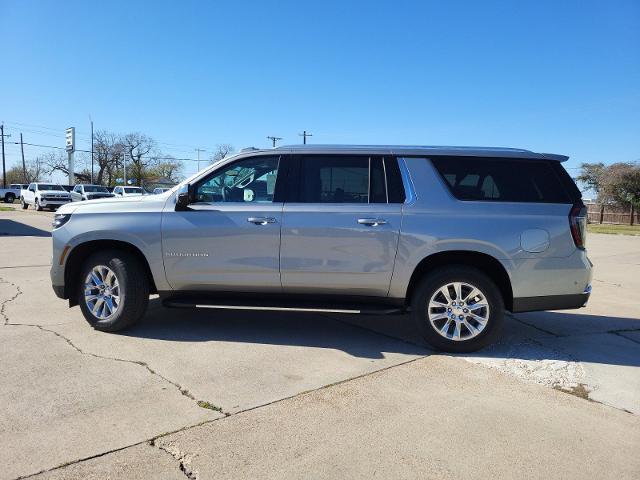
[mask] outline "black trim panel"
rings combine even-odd
[[[517,313],[534,311],[553,310],[576,309],[585,306],[591,293],[582,293],[584,294],[558,295],[531,297],[521,297],[513,299],[513,307],[512,312]]]
[[[53,290],[56,296],[61,299],[65,299],[67,298],[64,285],[52,285]]]

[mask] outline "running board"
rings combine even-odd
[[[164,306],[170,308],[188,308],[209,309],[232,310],[300,312],[307,313],[329,313],[350,314],[373,315],[383,315],[400,314],[404,311],[401,307],[385,305],[317,305],[306,303],[267,304],[261,303],[249,303],[239,302],[237,298],[232,301],[224,301],[219,299],[213,300],[181,298],[167,299],[162,302]]]

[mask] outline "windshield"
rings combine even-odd
[[[138,187],[125,187],[125,189],[124,189],[126,193],[142,193],[142,188]]]
[[[107,189],[106,188],[102,186],[92,185],[85,185],[84,187],[84,191],[94,193],[98,192],[105,193],[109,193]]]
[[[38,184],[38,190],[43,191],[64,191],[64,190],[60,185],[46,184]]]

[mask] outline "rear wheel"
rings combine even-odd
[[[478,269],[464,266],[453,266],[439,269],[426,276],[416,288],[412,300],[412,314],[416,324],[424,339],[431,345],[440,350],[452,352],[471,352],[480,349],[494,341],[499,333],[504,319],[504,302],[500,291],[493,281]]]
[[[42,208],[40,204],[38,199],[36,198],[35,200],[34,207],[36,211],[42,211]]]
[[[21,203],[22,209],[26,209],[28,208],[28,204],[24,201],[24,198],[21,198]]]
[[[12,193],[7,193],[4,199],[5,203],[13,203],[15,199],[15,195]]]
[[[92,327],[98,330],[113,332],[122,330],[136,323],[144,314],[147,307],[149,296],[149,283],[144,267],[136,257],[125,251],[112,250],[97,253],[91,256],[83,266],[78,284],[78,302],[85,318]]]

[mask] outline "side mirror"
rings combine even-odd
[[[189,209],[188,206],[191,202],[190,191],[189,185],[184,185],[180,187],[177,193],[175,211],[184,211]]]

